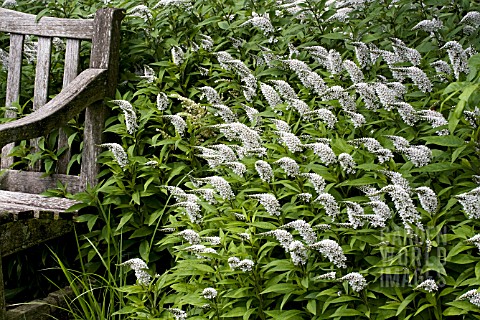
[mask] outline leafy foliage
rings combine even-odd
[[[109,4],[128,10],[123,25],[121,80],[106,130],[111,140],[100,160],[104,167],[102,182],[87,194],[78,195],[86,204],[98,207],[101,213],[80,216],[91,230],[82,252],[92,271],[106,267],[104,262],[140,258],[148,264],[153,281],[117,288],[126,296],[112,317],[138,319],[166,317],[261,319],[390,318],[409,319],[479,317],[479,261],[478,219],[480,215],[479,105],[479,3],[475,1],[222,1],[140,1],[113,1]],[[78,8],[61,12],[93,12],[97,7],[78,4]]]

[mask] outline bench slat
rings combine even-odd
[[[71,220],[59,220],[37,219],[28,219],[26,220],[21,220],[6,224],[0,226],[0,253],[2,257],[7,256],[25,249],[52,239],[57,238],[72,231],[74,222]]]
[[[80,40],[74,39],[67,39],[65,57],[65,62],[63,82],[63,87],[65,87],[72,81],[73,81],[78,74],[79,63],[80,47]],[[56,173],[67,173],[67,169],[71,154],[71,150],[68,148],[59,158],[57,162],[56,169]],[[68,138],[65,133],[63,129],[59,129],[58,146],[58,150],[68,146]]]
[[[36,71],[34,93],[33,110],[37,110],[46,104],[48,95],[49,79],[50,64],[51,60],[52,38],[48,37],[39,37],[38,42]],[[38,139],[31,139],[32,152],[37,152],[40,150],[38,146]],[[42,165],[41,161],[37,161],[30,169],[34,171],[40,171]]]
[[[46,37],[39,37],[38,41],[37,60],[36,68],[35,85],[34,94],[33,109],[36,110],[43,106],[47,102],[48,92],[49,75],[51,56],[51,50],[52,38]]]
[[[103,99],[105,95],[105,83],[107,74],[107,70],[103,69],[87,69],[80,74],[67,87],[40,109],[22,118],[8,123],[0,124],[0,145],[16,141],[24,140],[48,134],[53,130],[66,124],[72,118],[83,110],[87,106]]]
[[[11,34],[10,39],[9,62],[7,81],[6,101],[5,104],[7,108],[11,106],[13,102],[17,102],[19,98],[22,63],[22,57],[24,37],[23,35],[15,34]],[[14,147],[13,143],[3,147],[2,151],[1,168],[7,168],[13,164],[14,160],[12,157],[8,157],[8,155]],[[7,109],[5,116],[11,118],[16,116],[15,112]]]
[[[53,189],[57,187],[57,181],[61,182],[65,187],[66,185],[67,192],[74,194],[82,191],[81,182],[80,177],[75,175],[57,174],[53,174],[50,176],[44,176],[43,172],[22,171],[16,170],[6,170],[0,178],[0,188],[3,190],[26,193],[37,194],[44,192],[49,189]]]
[[[53,197],[47,197],[39,195],[8,191],[0,190],[0,210],[8,211],[8,205],[13,205],[12,209],[16,211],[26,211],[30,210],[37,211],[52,211],[57,212],[64,211],[70,207],[78,202],[70,199]],[[23,207],[26,210],[22,210]]]
[[[80,40],[74,39],[67,39],[66,45],[65,60],[65,64],[63,82],[63,87],[66,87],[78,74],[79,61],[80,51]]]
[[[36,17],[35,15],[23,13],[8,9],[0,8],[0,31],[14,33],[51,37],[58,37],[82,39],[91,39],[93,36],[93,19],[70,19],[46,17],[42,17],[39,21],[35,21]]]

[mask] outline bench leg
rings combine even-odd
[[[6,316],[6,307],[5,303],[4,286],[3,274],[2,267],[2,256],[0,251],[0,320],[5,320]]]

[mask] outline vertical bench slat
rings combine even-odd
[[[67,39],[65,57],[65,62],[63,82],[63,87],[65,87],[72,81],[73,81],[78,74],[79,61],[80,53],[80,40],[74,39]],[[59,158],[56,169],[56,173],[60,173],[64,174],[67,173],[67,169],[70,158],[71,152],[68,148],[65,153]],[[68,147],[68,138],[63,129],[59,130],[58,146],[58,150],[65,147]]]
[[[46,104],[48,96],[48,89],[51,54],[52,42],[52,38],[48,37],[39,37],[38,41],[37,58],[36,71],[34,91],[33,110],[36,110]],[[39,151],[38,144],[38,139],[31,140],[31,145],[33,148],[32,152],[36,152]],[[32,170],[39,171],[41,167],[41,162],[37,161],[32,168]]]
[[[66,47],[65,60],[65,64],[63,82],[63,87],[65,87],[72,81],[73,81],[78,74],[79,61],[80,53],[80,40],[74,39],[67,39]]]
[[[106,9],[97,11],[94,21],[95,26],[90,61],[90,68],[109,68],[105,97],[114,97],[119,66],[120,23],[124,16],[124,12],[120,10],[111,10]],[[85,114],[84,141],[81,170],[81,176],[85,186],[87,185],[94,186],[97,182],[97,175],[100,171],[100,166],[97,160],[98,156],[101,151],[99,146],[102,142],[102,137],[103,129],[107,113],[106,107],[101,102],[87,107]]]
[[[51,55],[51,49],[52,39],[47,37],[39,37],[38,42],[37,60],[36,71],[35,83],[34,96],[33,109],[36,110],[42,106],[47,102],[48,94],[48,89],[49,75]]]
[[[12,103],[19,100],[20,85],[22,64],[22,57],[24,36],[19,34],[11,34],[10,37],[9,62],[7,82],[6,103],[7,108],[11,107]],[[8,157],[14,146],[14,142],[3,147],[2,149],[1,168],[7,168],[11,166],[14,161],[13,157]],[[5,117],[16,117],[16,113],[14,111],[6,109]]]

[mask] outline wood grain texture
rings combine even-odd
[[[73,81],[78,74],[79,63],[80,57],[80,47],[81,41],[76,39],[67,39],[66,44],[65,59],[65,63],[63,81],[63,87],[66,87],[69,83]]]
[[[52,45],[52,38],[48,37],[39,37],[38,41],[37,52],[36,74],[35,79],[34,91],[33,110],[38,110],[46,104],[48,96],[49,80]],[[30,143],[32,149],[31,153],[39,152],[38,139],[32,139]],[[40,171],[42,165],[42,161],[36,161],[29,169],[33,171]]]
[[[51,131],[64,125],[74,116],[84,109],[86,106],[103,99],[106,76],[106,70],[102,69],[88,69],[83,72],[53,99],[47,103],[44,107],[20,119],[0,125],[0,145],[16,141],[24,140],[48,134]]]
[[[7,108],[12,106],[12,103],[18,101],[19,97],[22,65],[22,56],[24,39],[24,35],[12,34],[10,38],[9,63],[7,79],[7,85],[6,100],[5,104]],[[8,168],[14,163],[14,159],[8,156],[11,152],[15,144],[10,144],[3,147],[2,149],[1,168]],[[5,116],[9,118],[16,117],[16,112],[7,109]]]
[[[106,97],[114,97],[118,74],[119,60],[120,32],[120,24],[125,15],[125,11],[121,9],[105,8],[96,12],[94,24],[95,24],[94,36],[92,40],[92,51],[90,61],[90,68],[103,68],[108,69],[107,80],[105,91]],[[81,176],[86,185],[94,186],[97,182],[97,178],[100,168],[97,158],[101,151],[99,145],[103,141],[102,134],[107,112],[106,108],[103,103],[98,103],[87,108],[85,117],[84,140],[84,148],[82,157]]]
[[[60,37],[80,39],[91,39],[93,36],[93,19],[66,19],[62,18],[42,17],[39,21],[35,21],[37,16],[6,9],[0,7],[0,31],[12,33],[33,35],[51,37]]]
[[[64,198],[52,197],[48,197],[35,194],[31,194],[19,192],[15,192],[0,190],[0,205],[9,205],[14,204],[19,206],[18,208],[24,207],[26,209],[24,211],[34,210],[41,211],[53,211],[57,212],[64,211],[72,206],[78,202],[74,200]],[[17,211],[23,211],[21,210],[14,209]]]
[[[0,249],[3,257],[26,249],[30,247],[58,237],[73,231],[73,226],[74,222],[71,220],[58,220],[54,221],[46,219],[27,219],[29,220],[24,220],[12,222],[6,224],[0,225]]]
[[[58,174],[54,174],[47,176],[42,172],[37,172],[13,170],[7,170],[0,176],[0,188],[7,191],[28,193],[33,195],[43,193],[49,189],[53,189],[57,187],[57,181],[61,182],[66,188],[67,192],[74,194],[82,191],[83,189],[81,182],[80,177],[75,175]]]
[[[65,57],[65,62],[63,82],[63,88],[65,88],[69,83],[73,81],[78,74],[80,51],[80,46],[81,42],[77,39],[67,39]],[[56,173],[67,173],[68,164],[70,160],[71,155],[71,151],[68,147],[68,138],[63,129],[59,129],[58,146],[58,150],[63,148],[67,148],[65,152],[60,156],[57,162],[56,169]]]
[[[48,37],[39,37],[38,42],[37,56],[36,71],[34,91],[33,109],[37,110],[45,105],[47,101],[49,84],[50,63],[51,59],[51,50],[52,38]]]

